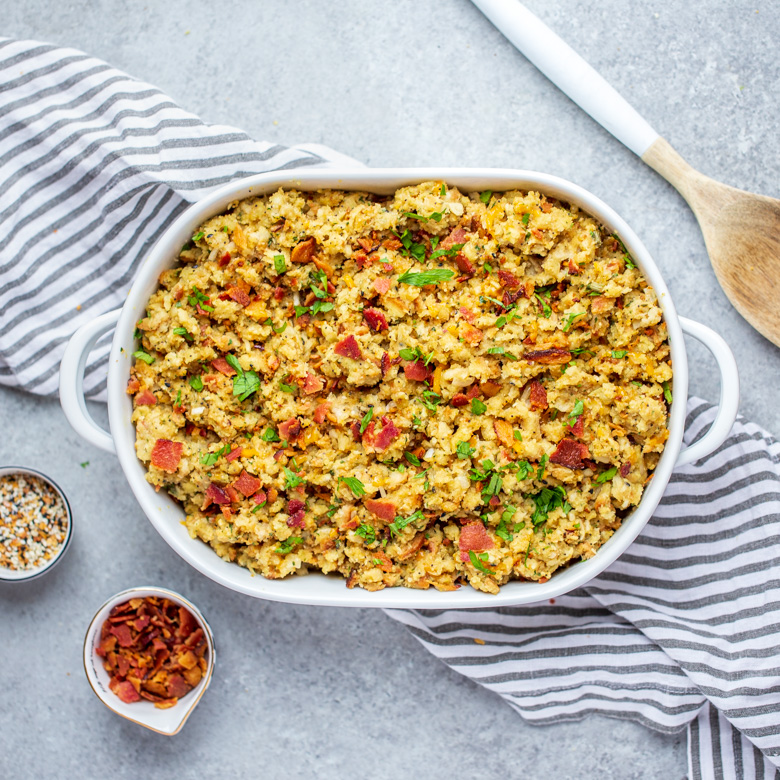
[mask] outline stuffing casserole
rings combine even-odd
[[[584,212],[533,191],[463,193],[441,182],[425,182],[384,197],[363,192],[285,190],[232,204],[226,213],[206,221],[180,253],[178,266],[163,273],[137,330],[140,342],[127,391],[133,394],[137,455],[148,468],[147,479],[183,503],[188,530],[226,558],[272,579],[314,569],[345,576],[348,585],[374,590],[393,585],[451,590],[464,583],[493,594],[508,579],[546,580],[560,567],[594,554],[638,502],[666,443],[671,370],[665,325],[653,291],[618,238]]]

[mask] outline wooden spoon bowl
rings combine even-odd
[[[776,345],[780,347],[780,200],[734,188],[707,177],[690,166],[665,139],[659,137],[642,156],[643,160],[674,186],[685,198],[698,220],[712,265],[720,284],[735,307],[750,324]]]

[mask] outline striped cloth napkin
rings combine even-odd
[[[677,470],[648,528],[619,560],[588,587],[549,602],[524,607],[460,611],[387,611],[448,665],[498,693],[529,722],[542,724],[580,718],[592,713],[631,719],[667,733],[688,727],[691,778],[775,778],[780,760],[780,662],[777,639],[780,599],[780,445],[758,426],[739,420],[726,444],[703,462]],[[81,52],[29,41],[0,39],[0,292],[0,383],[43,395],[56,394],[58,365],[66,341],[78,326],[122,304],[136,268],[163,230],[187,205],[227,181],[254,173],[304,166],[358,163],[329,149],[310,145],[289,147],[257,142],[234,128],[207,125],[156,90]],[[99,397],[105,386],[107,343],[95,349],[84,380],[89,394]],[[714,416],[713,408],[695,399],[690,402],[686,441],[698,438]]]

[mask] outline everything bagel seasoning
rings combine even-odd
[[[56,556],[66,539],[68,528],[67,510],[61,497],[53,487],[38,477],[22,474],[13,474],[0,477],[0,566],[12,571],[31,570],[46,564]]]

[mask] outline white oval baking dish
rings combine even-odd
[[[197,570],[229,588],[258,598],[316,605],[427,609],[486,607],[524,604],[551,598],[585,584],[612,563],[636,538],[658,505],[675,465],[690,463],[714,451],[725,440],[736,416],[739,394],[737,367],[730,349],[719,335],[701,324],[678,317],[665,282],[646,248],[627,224],[599,198],[573,183],[548,174],[508,169],[410,168],[392,169],[355,169],[309,171],[283,171],[257,175],[228,184],[185,210],[160,239],[142,265],[122,309],[101,315],[78,330],[69,342],[61,365],[60,396],[63,410],[76,431],[96,446],[117,454],[126,477],[145,514],[169,545]],[[133,332],[162,271],[174,265],[180,248],[204,220],[223,212],[232,201],[268,193],[281,187],[308,190],[327,188],[392,193],[396,188],[432,179],[443,180],[465,192],[530,188],[579,206],[619,235],[656,292],[667,323],[674,377],[667,446],[639,505],[594,557],[569,566],[544,583],[509,582],[494,596],[465,587],[453,592],[391,588],[376,592],[346,588],[344,578],[314,574],[272,581],[221,559],[207,544],[191,539],[181,521],[184,513],[178,504],[144,480],[145,470],[134,451],[135,430],[131,422],[132,400],[125,391],[134,351]],[[702,342],[717,360],[721,380],[719,408],[714,422],[705,436],[681,452],[688,391],[688,368],[683,332]],[[115,326],[110,355],[107,386],[110,435],[89,417],[83,395],[83,374],[88,354],[98,338]]]

